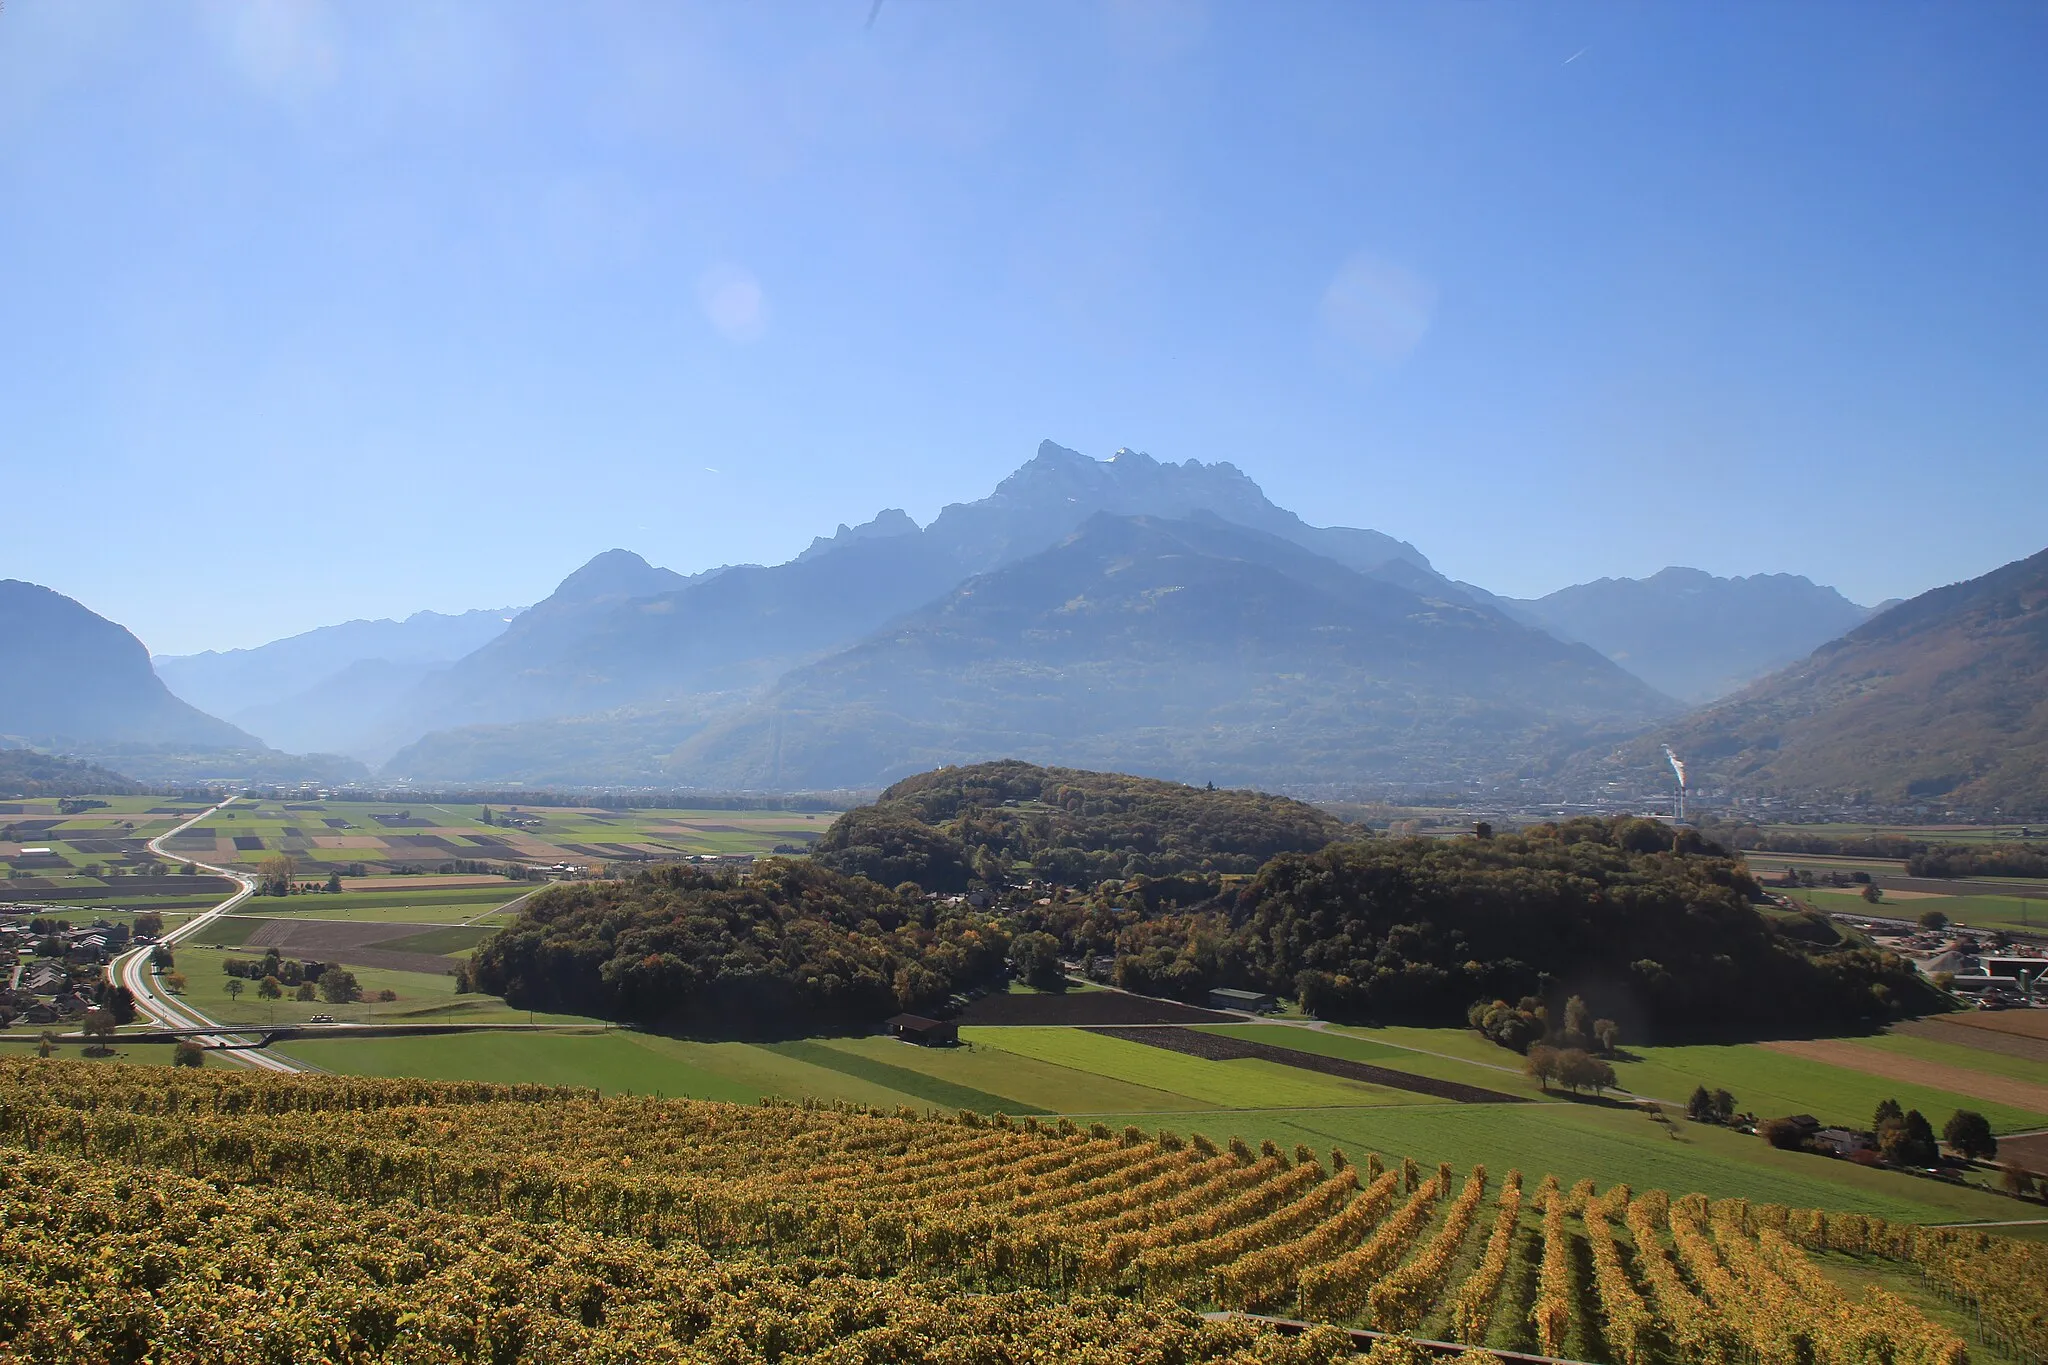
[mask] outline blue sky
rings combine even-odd
[[[161,653],[249,644],[337,619],[532,601],[588,555],[621,544],[677,569],[785,558],[840,522],[980,497],[1047,436],[1101,458],[1125,444],[1165,459],[1232,460],[1310,521],[1371,526],[1414,541],[1446,572],[1516,596],[1682,562],[1720,573],[1800,571],[1869,602],[1974,575],[2048,545],[2048,103],[2042,6],[1005,3],[870,1],[627,5],[8,0],[0,15],[0,463],[9,502],[0,573],[50,584],[129,626]]]

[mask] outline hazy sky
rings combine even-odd
[[[1166,459],[1231,460],[1310,521],[1371,526],[1413,541],[1445,572],[1516,596],[1682,562],[1720,573],[1800,571],[1867,602],[1974,575],[2048,545],[2048,6],[1020,3],[896,0],[824,3],[460,4],[6,0],[0,23],[0,574],[54,585],[169,652],[248,644],[342,618],[530,602],[590,554],[620,544],[676,569],[786,558],[839,522],[981,497],[1046,436],[1102,458],[1124,444]]]

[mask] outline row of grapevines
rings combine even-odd
[[[1448,1167],[1418,1186],[1405,1204],[1384,1221],[1364,1243],[1331,1263],[1305,1269],[1298,1280],[1302,1312],[1331,1318],[1351,1315],[1364,1305],[1372,1285],[1403,1256],[1412,1240],[1429,1221],[1448,1184]]]
[[[1599,1302],[1604,1336],[1611,1350],[1626,1365],[1643,1365],[1654,1345],[1655,1321],[1636,1285],[1624,1268],[1609,1220],[1614,1213],[1627,1209],[1631,1199],[1628,1185],[1616,1185],[1600,1198],[1587,1201],[1582,1217],[1593,1261],[1595,1292]]]
[[[1400,1186],[1400,1173],[1387,1171],[1373,1178],[1365,1190],[1333,1217],[1325,1220],[1299,1239],[1250,1253],[1222,1270],[1215,1279],[1217,1302],[1239,1309],[1266,1307],[1294,1296],[1303,1267],[1316,1264],[1357,1244],[1387,1213]]]
[[[1543,1209],[1543,1253],[1539,1268],[1537,1294],[1529,1315],[1536,1331],[1540,1354],[1558,1355],[1571,1320],[1572,1291],[1570,1271],[1570,1244],[1565,1222],[1567,1202],[1553,1179],[1546,1177],[1544,1188],[1539,1194]]]
[[[1325,1178],[1288,1203],[1258,1219],[1205,1238],[1147,1251],[1135,1262],[1142,1283],[1149,1288],[1164,1289],[1184,1283],[1193,1274],[1239,1258],[1259,1248],[1287,1241],[1343,1206],[1349,1194],[1357,1188],[1357,1172],[1347,1167]],[[1296,1169],[1317,1170],[1311,1166]]]
[[[1451,1307],[1451,1322],[1459,1340],[1474,1342],[1483,1340],[1508,1269],[1514,1235],[1519,1223],[1522,1201],[1522,1178],[1519,1170],[1510,1170],[1504,1182],[1495,1219],[1479,1263],[1455,1293]]]
[[[1487,1174],[1483,1165],[1475,1165],[1436,1235],[1423,1250],[1373,1285],[1368,1294],[1369,1317],[1376,1329],[1405,1331],[1419,1322],[1437,1298],[1454,1259],[1458,1255],[1475,1220],[1487,1186]],[[1447,1170],[1439,1172],[1440,1182],[1447,1178]]]

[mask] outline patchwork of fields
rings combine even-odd
[[[620,1030],[574,1035],[497,1034],[293,1042],[280,1050],[324,1070],[357,1074],[594,1085],[605,1091],[742,1101],[805,1097],[892,1108],[1075,1117],[1078,1121],[1172,1125],[1225,1143],[1230,1137],[1434,1156],[1460,1163],[1536,1164],[1566,1179],[1590,1178],[1938,1222],[2028,1217],[2028,1209],[1979,1185],[1954,1185],[1773,1148],[1754,1137],[1684,1119],[1683,1102],[1695,1085],[1727,1088],[1759,1115],[1810,1111],[1829,1121],[1864,1126],[1882,1098],[1922,1109],[1937,1128],[1957,1107],[1984,1111],[2002,1134],[2048,1128],[2048,1111],[1988,1103],[1972,1094],[2014,1061],[1989,1051],[1952,1059],[1948,1087],[1900,1083],[1874,1061],[1868,1068],[1752,1047],[1642,1048],[1620,1067],[1639,1094],[1664,1103],[1658,1118],[1628,1103],[1548,1094],[1519,1071],[1519,1059],[1468,1031],[1412,1028],[1354,1029],[1249,1022],[1196,1026],[1195,1032],[1262,1044],[1262,1057],[1210,1059],[1071,1026],[966,1027],[957,1048],[925,1048],[882,1037],[823,1038],[779,1043],[702,1042]],[[1375,1085],[1311,1070],[1322,1058],[1335,1058],[1511,1097],[1514,1103],[1463,1103],[1402,1087]],[[1881,1060],[1905,1038],[1879,1038],[1846,1044]],[[1275,1049],[1294,1053],[1297,1066],[1268,1059]]]

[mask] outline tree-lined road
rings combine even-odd
[[[108,969],[113,982],[130,990],[139,1011],[167,1029],[218,1029],[219,1023],[162,990],[150,966],[151,947],[145,944],[115,959]],[[146,843],[149,850],[168,861],[191,862],[195,867],[237,882],[239,890],[219,904],[165,933],[160,942],[169,946],[186,939],[254,894],[257,882],[246,874],[172,853],[160,845],[231,804],[236,798],[232,796]],[[201,1034],[196,1041],[211,1049],[235,1048],[226,1054],[260,1069],[276,1072],[294,1072],[306,1069],[288,1059],[249,1048],[231,1031]]]

